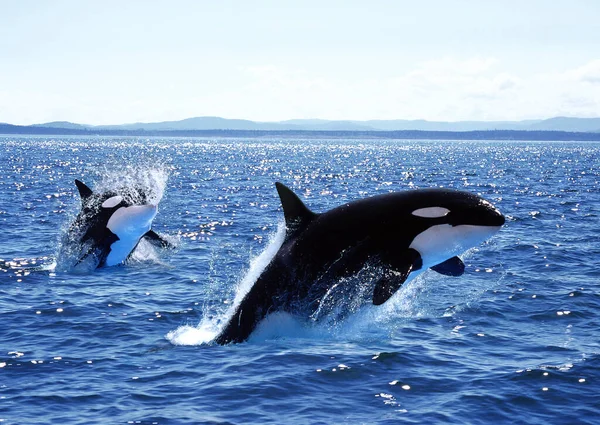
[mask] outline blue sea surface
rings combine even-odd
[[[389,424],[404,423],[427,424],[600,424],[600,143],[581,142],[217,139],[182,138],[2,137],[0,144],[0,424]],[[467,269],[462,277],[447,277],[428,271],[404,286],[390,301],[379,307],[368,305],[348,315],[305,320],[282,313],[270,315],[247,342],[220,347],[210,342],[238,297],[249,288],[280,244],[284,231],[282,210],[274,185],[277,180],[289,186],[317,213],[346,202],[386,192],[429,187],[450,187],[477,193],[495,204],[508,218],[499,234],[463,256]],[[73,268],[61,242],[81,205],[73,179],[77,178],[97,189],[108,189],[117,182],[138,183],[161,199],[153,228],[177,244],[178,249],[162,251],[142,242],[127,265],[87,271]]]

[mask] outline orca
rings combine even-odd
[[[151,229],[152,222],[158,211],[158,205],[148,202],[148,197],[145,191],[138,187],[95,193],[81,181],[76,179],[75,182],[81,198],[81,209],[69,229],[68,235],[70,242],[75,244],[82,249],[83,254],[79,258],[76,265],[92,256],[96,268],[123,264],[134,250],[142,238],[146,239],[154,245],[165,248],[174,246]]]
[[[213,341],[219,344],[237,343],[245,341],[264,317],[275,311],[302,312],[309,314],[315,311],[332,287],[348,283],[343,278],[355,275],[365,267],[371,265],[380,268],[382,272],[372,281],[372,304],[379,305],[385,303],[407,280],[430,268],[439,273],[449,276],[461,276],[466,268],[458,255],[486,240],[497,232],[505,222],[505,218],[491,203],[472,193],[443,188],[421,189],[387,193],[347,203],[321,214],[310,211],[296,194],[283,184],[278,182],[276,188],[280,198],[286,223],[286,234],[282,245],[245,296],[233,309],[233,314]]]

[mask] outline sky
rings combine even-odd
[[[351,0],[287,1],[176,0],[162,1],[0,0],[0,122],[25,125],[61,120],[94,125],[175,120],[199,116],[215,116],[265,121],[306,118],[353,120],[386,119],[420,119],[444,121],[545,119],[555,116],[600,117],[600,0],[509,0],[495,1],[473,0]]]

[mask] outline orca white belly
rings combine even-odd
[[[157,207],[154,205],[137,206],[123,207],[117,210],[109,220],[107,227],[118,237],[118,240],[111,245],[109,253],[105,261],[107,266],[113,266],[124,262],[136,246],[141,238],[150,230],[152,222],[157,212]]]

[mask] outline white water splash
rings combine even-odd
[[[141,239],[138,244],[130,255],[126,261],[127,264],[131,264],[147,262],[158,264],[162,263],[161,257],[158,250],[155,249],[147,240]]]
[[[160,167],[154,167],[150,168],[137,165],[126,164],[116,169],[105,169],[96,185],[92,188],[94,192],[103,192],[118,189],[123,189],[130,192],[134,199],[136,194],[134,188],[147,195],[147,203],[158,205],[163,198],[168,179],[168,173],[167,169]]]
[[[219,329],[215,322],[211,320],[204,320],[197,326],[183,325],[173,331],[171,331],[164,337],[174,345],[199,345],[212,341],[218,333]]]
[[[249,268],[247,272],[238,284],[235,299],[230,308],[224,314],[209,319],[205,318],[195,327],[187,325],[181,326],[175,330],[168,333],[165,338],[175,345],[198,345],[211,342],[218,334],[222,328],[226,324],[238,305],[254,284],[258,278],[276,254],[283,243],[285,236],[286,229],[284,223],[280,223],[275,234],[272,235],[267,246],[258,256],[251,260]]]
[[[371,303],[366,303],[339,320],[334,311],[316,321],[306,320],[285,312],[276,312],[269,315],[259,323],[257,327],[247,340],[252,343],[259,343],[279,338],[292,339],[327,340],[341,340],[348,341],[372,338],[384,337],[402,324],[402,320],[420,316],[416,311],[417,307],[420,303],[419,295],[427,283],[424,275],[415,275],[387,302],[377,307]]]
[[[231,311],[232,312],[242,300],[265,269],[274,257],[284,242],[286,230],[285,223],[281,222],[278,226],[276,233],[271,236],[266,248],[256,257],[251,261],[249,269],[245,276],[241,280],[236,291],[236,296]]]

